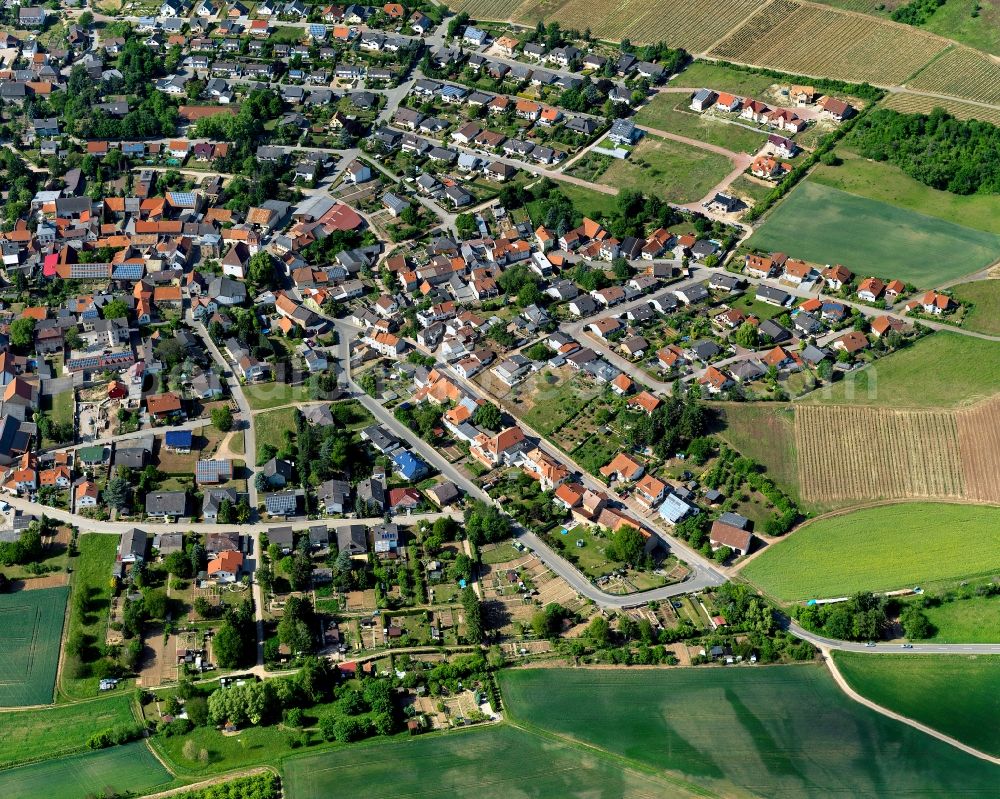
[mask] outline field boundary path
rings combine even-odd
[[[1000,765],[1000,757],[996,757],[968,745],[929,726],[884,707],[866,698],[854,690],[840,672],[829,648],[820,646],[824,660],[833,678],[842,691],[852,700],[882,715],[907,725],[979,759],[986,761],[995,765]]]
[[[233,780],[240,778],[256,776],[267,773],[272,773],[281,777],[278,769],[268,766],[264,766],[225,773],[202,781],[181,786],[155,793],[144,795],[143,799],[163,799],[188,792],[198,791]],[[154,755],[169,772],[173,773],[151,746]]]

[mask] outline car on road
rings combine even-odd
[[[901,645],[902,648],[907,649],[912,649],[913,645],[909,643],[906,643]]]
[[[868,642],[864,645],[867,647],[875,647],[877,643],[873,642]]]

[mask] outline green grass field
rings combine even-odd
[[[128,695],[123,693],[103,699],[42,709],[9,712],[0,715],[0,769],[40,759],[57,757],[84,750],[88,738],[95,732],[121,725],[126,725],[135,722]]]
[[[706,61],[694,61],[678,76],[673,80],[674,84],[696,90],[703,87],[744,96],[761,97],[777,80],[768,76],[743,71]]]
[[[845,697],[822,665],[803,665],[718,669],[632,670],[512,670],[500,674],[508,712],[513,719],[586,743],[653,768],[678,773],[720,796],[752,795],[780,799],[841,796],[847,797],[974,796],[995,791],[997,769],[917,731],[869,710]]]
[[[587,217],[611,216],[617,211],[616,195],[607,194],[570,183],[559,183],[558,187],[560,192],[566,196],[571,201],[578,212]]]
[[[795,443],[794,408],[776,403],[727,403],[715,406],[720,413],[724,427],[720,432],[721,437],[740,453],[751,458],[765,467],[769,476],[793,497],[798,497],[798,456]]]
[[[770,595],[783,600],[839,597],[858,591],[894,590],[944,580],[995,573],[1000,567],[1000,508],[938,503],[902,503],[859,510],[810,522],[748,563],[741,575]]]
[[[0,772],[0,794],[6,799],[76,799],[103,794],[132,792],[134,796],[171,783],[172,777],[155,758],[143,742],[134,743],[80,755],[76,755]]]
[[[325,799],[330,796],[362,796],[372,799],[412,799],[438,796],[474,799],[484,796],[548,799],[552,797],[587,799],[626,799],[692,796],[695,792],[676,782],[659,779],[622,767],[609,757],[532,732],[503,725],[365,746],[357,746],[291,759],[285,762],[284,789],[291,799]]]
[[[975,0],[950,0],[936,10],[922,27],[929,31],[958,41],[973,47],[1000,56],[1000,6],[995,2],[982,3]]]
[[[1000,714],[1000,656],[940,655],[871,655],[838,651],[833,653],[836,665],[851,687],[860,694],[882,706],[927,725],[979,750],[1000,756],[1000,726],[996,723]]]
[[[811,173],[810,180],[824,185],[957,224],[965,227],[1000,235],[1000,216],[997,212],[997,200],[989,195],[959,195],[931,188],[910,177],[891,164],[864,159],[849,149],[842,147],[836,151],[844,163],[835,167],[820,165]]]
[[[312,388],[308,383],[292,385],[272,382],[273,383],[263,383],[246,386],[243,389],[251,408],[255,410],[264,410],[298,402],[310,401],[315,398],[312,394]]]
[[[151,744],[174,772],[192,777],[203,777],[235,769],[278,763],[287,755],[294,752],[290,745],[291,734],[277,725],[263,727],[249,727],[241,731],[240,736],[226,736],[212,727],[197,727],[185,736],[164,737],[160,735],[150,739]],[[187,740],[192,740],[199,750],[206,749],[210,760],[205,764],[186,758],[183,753],[183,746]]]
[[[757,153],[766,141],[766,134],[739,124],[732,124],[714,115],[703,115],[688,109],[689,100],[684,94],[655,94],[636,114],[635,121],[639,125],[691,138],[736,152]]]
[[[599,388],[581,376],[575,375],[551,387],[545,384],[543,377],[539,376],[535,384],[539,388],[531,395],[532,407],[525,412],[519,414],[526,423],[544,435],[550,434],[571,419],[599,393]]]
[[[842,263],[859,274],[895,278],[926,288],[976,271],[1000,258],[1000,236],[976,230],[882,202],[846,192],[807,179],[794,188],[780,204],[766,216],[764,223],[748,240],[748,247],[769,251],[783,251],[794,257],[821,264]]]
[[[1000,280],[992,279],[959,284],[954,286],[952,290],[956,300],[970,302],[974,304],[971,312],[967,313],[963,321],[963,327],[971,330],[993,335],[1000,335]]]
[[[52,703],[68,590],[65,586],[0,595],[0,706],[13,707]]]
[[[111,594],[111,574],[119,540],[116,536],[90,533],[80,536],[78,543],[79,554],[72,562],[73,573],[71,586],[73,597],[79,592],[86,592],[89,598],[87,614],[83,617],[74,612],[70,614],[67,639],[79,630],[90,648],[97,648],[104,644],[107,626],[108,611]],[[74,678],[67,675],[64,670],[60,680],[60,689],[67,697],[77,699],[92,697],[98,695],[98,679],[93,677]]]
[[[879,360],[871,366],[846,376],[832,385],[811,394],[803,401],[840,404],[877,405],[897,407],[948,407],[973,404],[994,395],[1000,386],[1000,344],[968,337],[955,333],[938,331],[918,341],[913,345]]]
[[[258,448],[269,444],[280,450],[284,445],[284,431],[291,431],[294,435],[296,428],[295,423],[297,408],[284,408],[255,414],[253,421],[255,429],[256,443]]]
[[[732,170],[731,162],[724,156],[681,143],[648,135],[641,140],[627,160],[614,160],[598,179],[601,184],[641,191],[648,195],[655,194],[665,201],[683,203],[700,200]]]
[[[938,643],[980,643],[987,642],[1000,643],[1000,596],[963,599],[945,602],[938,606],[926,608],[924,612],[936,629],[935,635],[929,640]]]

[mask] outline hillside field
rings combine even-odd
[[[748,247],[768,251],[779,251],[818,264],[842,263],[858,274],[900,279],[922,288],[928,288],[983,268],[1000,258],[1000,236],[976,230],[828,186],[808,178],[792,190],[748,240]]]
[[[860,694],[880,705],[931,727],[989,754],[1000,755],[1000,726],[995,722],[1000,715],[1000,694],[996,689],[1000,682],[1000,656],[971,655],[875,655],[835,651],[833,655],[838,668],[851,687]]]
[[[1000,216],[997,212],[997,199],[988,195],[959,195],[929,187],[910,177],[894,165],[862,158],[846,147],[839,147],[836,152],[843,162],[837,166],[818,165],[810,175],[809,180],[837,189],[983,232],[1000,234]],[[889,95],[893,99],[899,95]]]
[[[1000,595],[991,597],[980,597],[943,602],[938,606],[925,608],[924,611],[936,631],[929,641],[937,643],[1000,643]]]
[[[929,582],[995,573],[1000,567],[1000,507],[934,503],[901,503],[858,510],[811,521],[746,564],[741,575],[773,597],[787,601],[840,597],[859,591],[885,591],[925,584]]]
[[[919,732],[858,705],[843,694],[823,666],[807,664],[796,666],[778,666],[653,670],[515,669],[498,675],[511,719],[589,744],[656,769],[679,772],[712,793],[727,797],[747,794],[785,799],[809,797],[975,796],[996,786],[996,768]]]
[[[994,396],[1000,386],[1000,344],[949,332],[938,331],[921,339],[914,344],[879,360],[870,366],[845,376],[831,386],[811,393],[802,401],[838,404],[877,405],[899,408],[941,408],[971,405]]]
[[[991,335],[1000,335],[1000,279],[989,279],[958,284],[952,288],[952,292],[957,301],[969,302],[973,304],[972,310],[965,315],[962,326],[967,329]]]
[[[373,745],[361,745],[290,759],[285,762],[284,789],[291,799],[325,799],[331,796],[361,796],[372,799],[425,799],[430,796],[478,799],[484,795],[525,799],[614,797],[618,799],[654,799],[658,797],[685,797],[699,795],[676,782],[669,782],[627,769],[606,756],[524,730],[502,725]]]
[[[0,702],[0,706],[24,706],[52,703],[68,590],[66,586],[0,595]]]
[[[79,799],[100,794],[132,792],[133,795],[147,792],[171,782],[172,777],[155,758],[143,742],[135,742],[130,744],[44,762],[0,772],[0,794],[6,799]]]
[[[85,749],[88,738],[96,732],[122,725],[128,725],[135,722],[128,694],[121,693],[97,701],[64,705],[0,714],[0,769],[43,758],[56,757]]]

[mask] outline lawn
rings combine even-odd
[[[266,764],[278,764],[284,756],[293,751],[289,742],[295,737],[278,725],[262,727],[247,727],[237,736],[226,736],[213,727],[197,727],[185,736],[164,737],[159,735],[151,740],[151,744],[174,772],[188,776],[200,777],[236,769]],[[205,749],[208,753],[209,760],[206,765],[183,756],[183,746],[187,740],[193,741],[198,750]]]
[[[938,643],[978,643],[987,642],[1000,643],[1000,596],[961,599],[945,602],[935,607],[927,607],[924,611],[936,630],[930,641]]]
[[[822,665],[802,665],[713,669],[623,670],[542,669],[505,671],[499,674],[508,714],[515,720],[591,745],[658,770],[670,770],[721,796],[809,797],[972,796],[995,792],[997,769],[913,729],[871,711],[845,697]]]
[[[74,422],[74,390],[67,390],[56,394],[44,395],[40,398],[41,409],[46,412],[54,423],[72,426]],[[50,445],[58,442],[46,440],[46,444]]]
[[[673,84],[695,90],[704,87],[743,96],[751,96],[760,99],[777,80],[764,75],[741,71],[723,65],[705,61],[695,61],[673,80]]]
[[[1000,344],[969,337],[956,333],[938,331],[920,340],[915,344],[881,359],[869,367],[847,375],[830,387],[813,393],[805,401],[838,404],[878,405],[897,407],[948,407],[973,404],[994,395],[1000,385]]]
[[[729,117],[711,114],[700,114],[688,108],[689,100],[685,95],[660,93],[655,95],[636,114],[635,121],[639,125],[694,139],[736,152],[757,153],[766,141],[766,134],[743,125],[728,122]]]
[[[80,536],[78,542],[79,555],[73,559],[72,594],[85,593],[88,597],[88,611],[82,618],[76,611],[70,614],[68,638],[77,632],[81,633],[89,648],[100,648],[105,642],[109,606],[111,595],[111,573],[119,540],[117,536],[92,533]],[[64,671],[60,681],[61,692],[72,698],[83,698],[96,696],[98,692],[98,680],[92,677],[70,678]]]
[[[0,654],[0,706],[24,706],[52,703],[68,590],[65,586],[0,595]],[[0,724],[0,742],[3,734]]]
[[[253,419],[258,450],[263,446],[268,444],[280,450],[284,447],[285,439],[284,435],[285,431],[290,431],[294,434],[296,427],[295,421],[297,408],[282,408],[282,409],[256,414]]]
[[[906,175],[902,170],[886,162],[878,162],[862,158],[849,149],[842,147],[836,151],[843,163],[838,166],[818,165],[811,175],[810,180],[824,185],[957,224],[964,227],[1000,235],[1000,217],[995,196],[983,195],[959,195],[931,188]]]
[[[303,383],[292,385],[283,383],[272,382],[250,385],[242,388],[252,409],[257,410],[265,410],[295,403],[309,401],[314,399],[311,384]]]
[[[553,797],[582,799],[696,796],[677,782],[658,779],[623,768],[610,757],[535,733],[503,725],[336,750],[287,760],[283,785],[287,795],[296,799],[319,799],[331,796],[363,796],[367,799],[412,799],[436,796],[476,799],[485,796],[549,799]]]
[[[768,475],[781,487],[794,497],[798,496],[798,472],[794,422],[794,408],[774,403],[728,403],[717,407],[724,425],[720,435],[731,447],[765,467]]]
[[[172,777],[155,758],[143,742],[135,742],[130,744],[44,762],[0,772],[0,794],[7,799],[78,799],[86,796],[145,793],[171,782]]]
[[[843,596],[858,591],[884,591],[909,587],[936,581],[995,573],[1000,567],[1000,507],[935,503],[903,503],[863,509],[810,522],[748,563],[741,574],[768,594],[783,600],[800,600]]]
[[[48,708],[13,712],[0,714],[0,769],[36,760],[58,757],[85,750],[87,739],[96,732],[120,725],[127,725],[135,722],[128,694],[120,693],[103,699]]]
[[[732,163],[724,156],[681,143],[648,135],[641,140],[628,159],[614,160],[599,178],[600,183],[623,189],[630,189],[657,196],[666,202],[685,203],[700,200],[732,170]]]
[[[953,287],[952,291],[956,300],[973,303],[974,307],[965,316],[962,326],[971,330],[993,335],[1000,335],[1000,280],[992,279],[959,284]]]
[[[783,251],[794,257],[820,264],[842,263],[858,274],[897,279],[927,288],[975,271],[1000,259],[1000,236],[966,227],[900,207],[847,192],[807,179],[793,189],[765,220],[748,241],[748,247],[767,251]]]
[[[833,653],[837,667],[853,689],[875,703],[934,728],[970,746],[994,755],[1000,755],[1000,726],[996,723],[1000,714],[1000,693],[996,690],[1000,682],[1000,656],[942,655],[873,655],[837,651]]]

